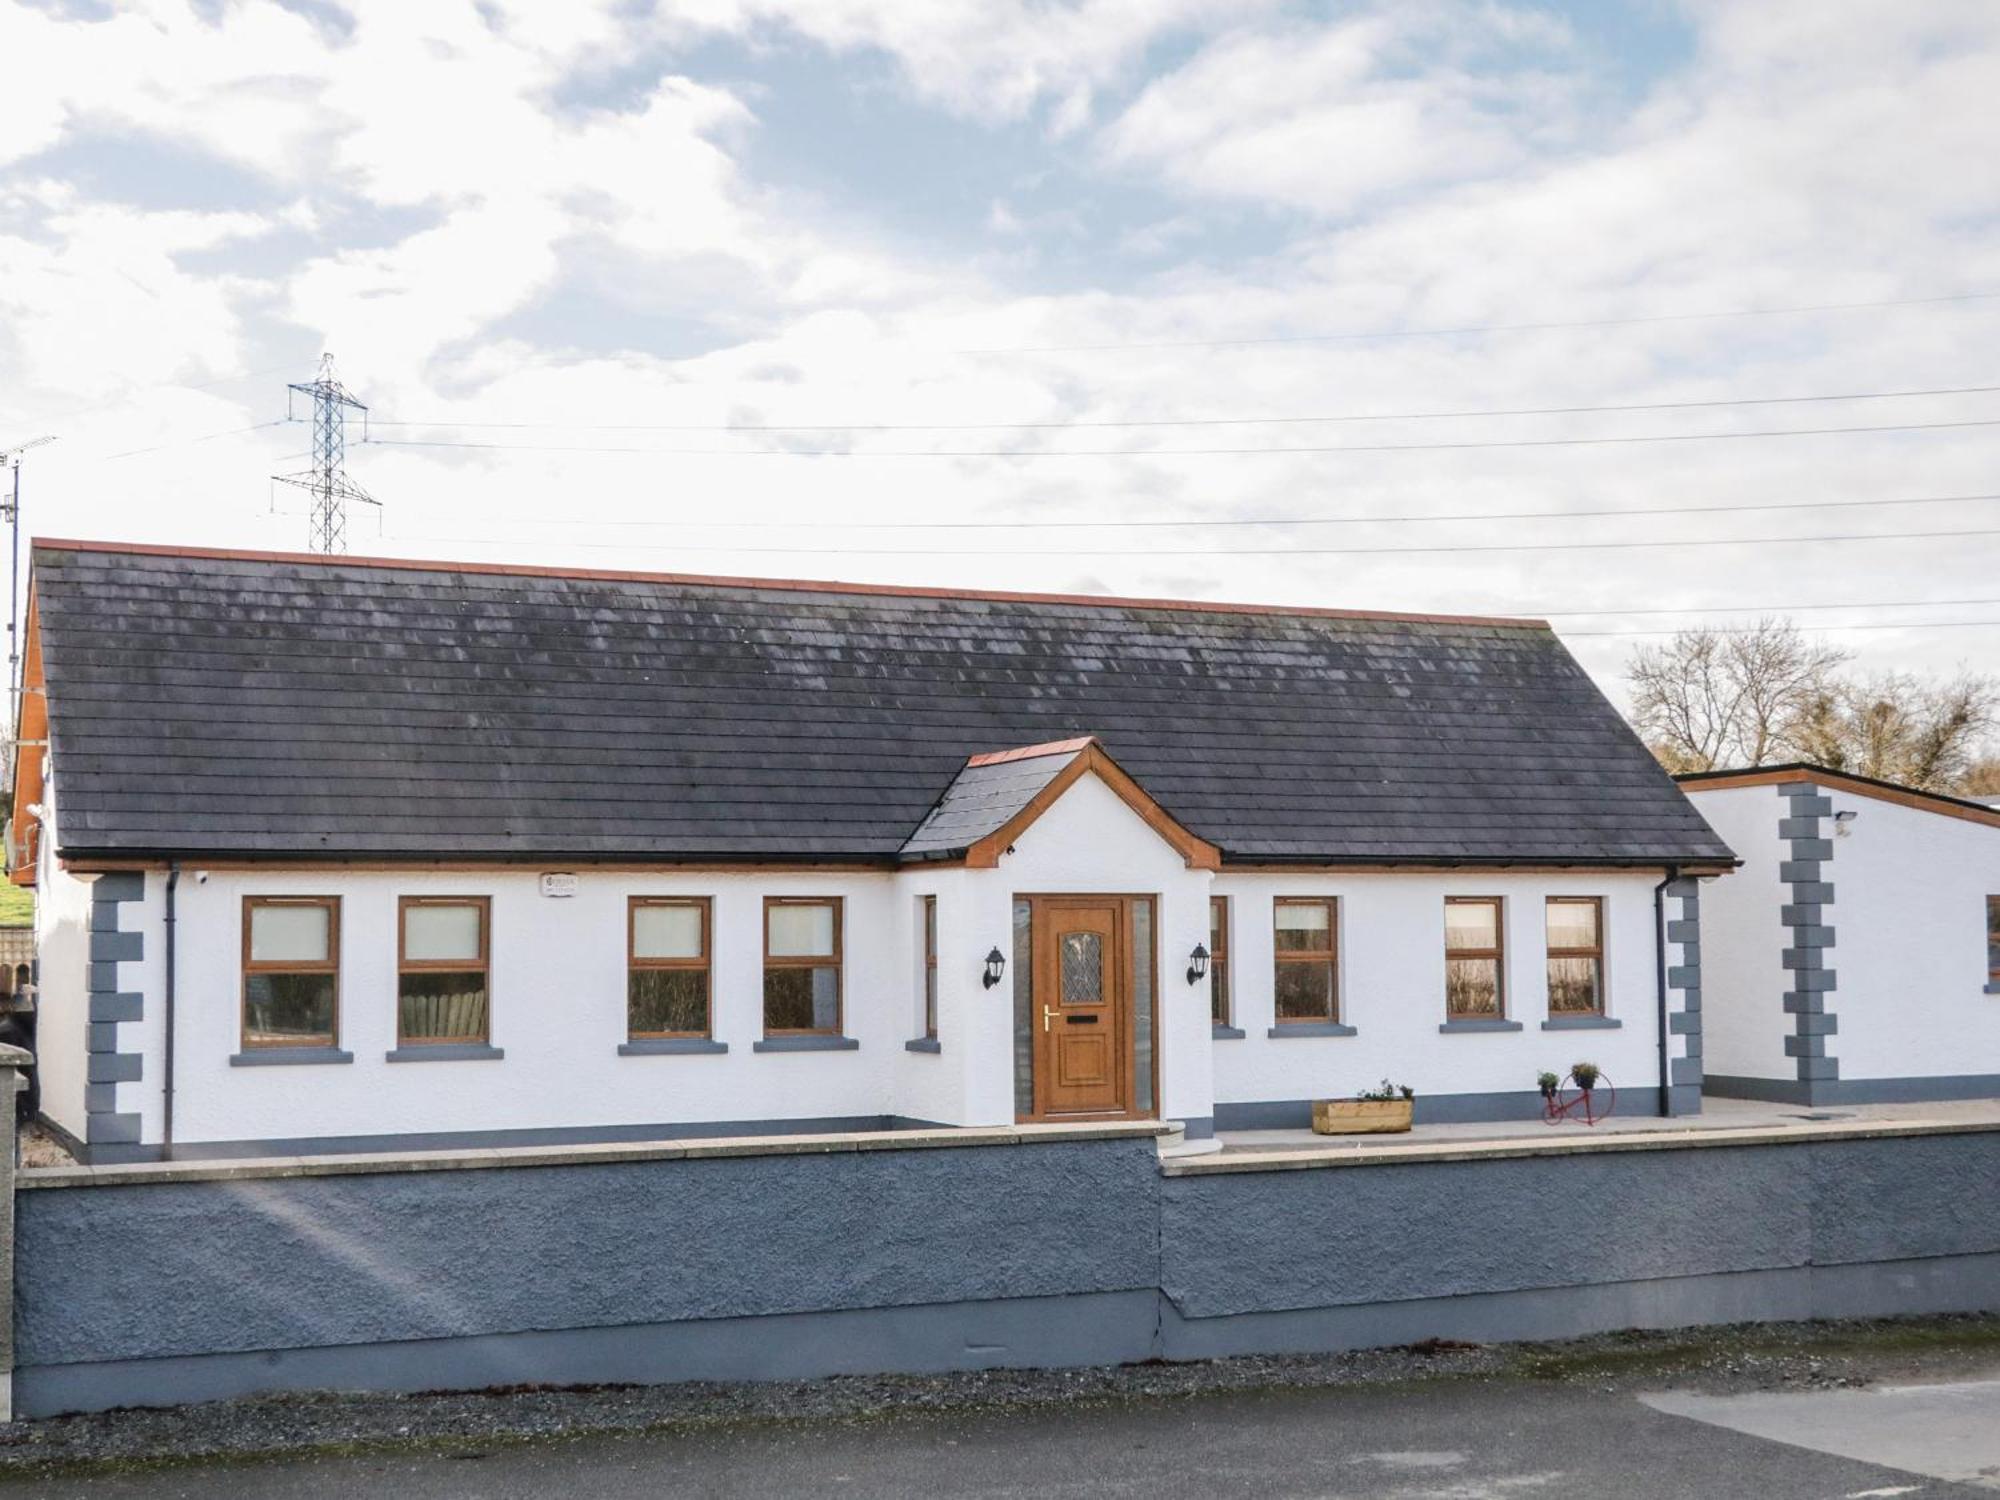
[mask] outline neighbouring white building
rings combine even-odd
[[[1708,1093],[1818,1105],[2000,1096],[2000,809],[1806,764],[1682,776],[1680,785],[1743,861],[1740,871],[1705,892],[1702,908],[1703,1030]]]
[[[1734,859],[1543,623],[1524,621],[39,542],[34,549],[12,844],[38,900],[42,1112],[88,1160],[1053,1120],[1161,1118],[1212,1130],[1306,1122],[1310,1102],[1391,1079],[1417,1089],[1419,1119],[1476,1119],[1533,1113],[1537,1073],[1589,1058],[1620,1088],[1620,1110],[1698,1110],[1703,1063],[1698,876],[1728,871]]]

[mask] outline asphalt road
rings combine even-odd
[[[2000,1489],[2000,1379],[1943,1385],[1740,1396],[1637,1395],[1512,1380],[1383,1389],[1296,1391],[951,1417],[929,1415],[839,1424],[758,1424],[705,1432],[607,1437],[460,1451],[194,1468],[17,1482],[0,1493],[110,1500],[114,1497],[291,1500],[383,1495],[405,1500],[529,1500],[682,1496],[848,1496],[908,1500],[971,1496],[1053,1500],[1073,1496],[1192,1500],[1214,1497],[1382,1497],[1386,1500],[1507,1500],[1615,1496],[1622,1500],[1742,1496],[1762,1500],[1880,1500],[1989,1495]],[[1955,1480],[1883,1463],[1881,1459],[1923,1466]]]

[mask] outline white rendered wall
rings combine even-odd
[[[2000,829],[1822,787],[1837,813],[1854,812],[1847,834],[1833,838],[1834,857],[1828,867],[1836,898],[1826,915],[1837,936],[1830,957],[1839,984],[1828,1005],[1839,1021],[1828,1051],[1839,1060],[1840,1080],[2000,1074],[2000,995],[1986,994],[1985,899],[2000,894]]]
[[[1789,939],[1781,918],[1791,888],[1779,880],[1779,864],[1789,857],[1789,844],[1779,838],[1779,823],[1790,807],[1774,785],[1704,790],[1698,782],[1684,787],[1702,816],[1744,863],[1736,872],[1701,884],[1701,919],[1704,1069],[1708,1075],[1791,1081],[1797,1078],[1796,1062],[1784,1052],[1784,1039],[1793,1034],[1793,1020],[1782,1008],[1783,995],[1791,986],[1781,960]],[[1836,867],[1829,877],[1844,897],[1843,872]],[[1838,906],[1832,920],[1841,926]]]
[[[81,1140],[85,1132],[87,1064],[86,1031],[88,1012],[87,975],[91,892],[89,883],[61,870],[54,856],[56,845],[53,778],[44,785],[42,801],[49,814],[42,819],[35,907],[35,933],[39,979],[36,1052],[43,1114]]]
[[[960,1112],[955,1081],[941,1058],[907,1054],[903,1044],[917,1034],[910,899],[933,883],[898,875],[578,874],[578,893],[565,899],[541,896],[537,871],[473,873],[213,873],[202,882],[190,868],[179,885],[180,932],[176,1142],[823,1118],[915,1113],[949,1122]],[[341,895],[341,1045],[355,1055],[352,1064],[231,1067],[238,1046],[241,904],[246,895]],[[507,1054],[501,1061],[386,1062],[395,1040],[397,902],[403,895],[483,895],[491,898],[491,1042]],[[626,910],[634,894],[712,898],[713,1032],[727,1054],[619,1056],[626,1034]],[[764,896],[838,896],[844,899],[843,1025],[859,1050],[757,1054],[752,1045],[762,1037],[762,917]],[[954,977],[941,965],[940,1034],[947,1056],[963,1045]],[[158,934],[154,879],[148,879],[148,959]],[[157,1101],[157,1037],[151,1037],[147,1057],[148,1097]],[[148,1029],[158,1009],[156,981],[148,989]],[[158,1141],[157,1114],[148,1112],[145,1140]],[[941,939],[954,923],[940,902]]]
[[[1653,872],[1533,875],[1482,872],[1253,875],[1223,872],[1214,879],[1214,894],[1231,898],[1232,1023],[1246,1035],[1213,1042],[1216,1099],[1232,1104],[1345,1096],[1386,1078],[1431,1095],[1534,1091],[1540,1070],[1564,1073],[1575,1060],[1595,1061],[1621,1092],[1646,1093],[1659,1085],[1658,1001]],[[1357,1030],[1355,1037],[1273,1036],[1273,899],[1282,896],[1338,898],[1340,1019]],[[1504,902],[1507,1017],[1524,1025],[1519,1032],[1440,1033],[1445,1017],[1444,905],[1446,896],[1500,896]],[[1622,1023],[1618,1029],[1547,1031],[1546,899],[1551,896],[1602,896],[1605,901],[1607,1014]]]
[[[1184,860],[1108,787],[1086,774],[1037,820],[993,869],[961,872],[969,892],[969,922],[952,941],[976,959],[996,946],[1010,958],[1006,981],[989,991],[974,985],[962,1012],[973,1032],[967,1100],[969,1124],[1003,1124],[1016,1119],[1013,1060],[1012,902],[1017,895],[1103,893],[1156,898],[1158,1112],[1163,1119],[1206,1119],[1213,1111],[1207,988],[1185,982],[1189,953],[1206,939],[1210,872],[1188,869]]]

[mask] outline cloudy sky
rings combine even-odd
[[[1235,0],[478,0],[160,0],[0,4],[0,446],[51,431],[23,468],[29,528],[39,534],[301,549],[302,499],[268,477],[304,466],[305,427],[285,424],[285,389],[330,349],[371,420],[349,431],[349,472],[384,503],[350,517],[355,552],[1551,616],[1608,687],[1639,632],[1785,606],[1874,665],[1982,664],[2000,645],[2000,425],[2000,320],[2000,7],[1987,0],[1429,0],[1311,5]]]

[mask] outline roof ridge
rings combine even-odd
[[[875,584],[829,580],[556,567],[543,565],[304,553],[46,537],[35,537],[30,549],[208,560],[358,567],[391,570],[570,579],[579,581],[636,582],[853,595],[1143,609],[1216,614],[1236,614],[1489,627],[1553,631],[1547,619],[1522,616],[1444,614],[1134,596],[1077,594]]]

